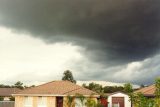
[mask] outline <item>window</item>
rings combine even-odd
[[[75,107],[87,107],[85,106],[86,100],[87,99],[80,100],[80,98],[76,98],[75,101]]]
[[[38,107],[47,107],[47,98],[45,97],[39,97],[38,100]]]
[[[24,107],[32,107],[32,102],[33,104],[32,100],[32,97],[25,97],[24,102]]]

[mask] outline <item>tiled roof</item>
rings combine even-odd
[[[92,95],[90,94],[98,95],[98,94],[92,91],[80,86],[75,84],[68,81],[54,81],[44,84],[31,88],[26,89],[15,94],[16,96],[16,94],[21,95],[28,95],[26,94],[31,95],[56,95],[54,96],[59,95],[74,95],[78,93],[78,94],[87,95]]]
[[[138,90],[134,92],[136,92],[136,93],[140,92],[146,96],[156,96],[154,94],[156,89],[155,86],[156,85],[152,85]]]
[[[17,92],[21,90],[17,88],[0,88],[0,96],[13,96],[11,95]]]

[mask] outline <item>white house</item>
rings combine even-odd
[[[108,97],[108,107],[131,107],[131,103],[130,99],[128,95],[122,92],[114,92],[116,93],[109,94]]]

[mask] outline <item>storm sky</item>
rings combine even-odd
[[[99,80],[121,82],[131,82],[137,84],[151,84],[154,80],[154,78],[160,75],[160,0],[0,0],[0,72],[3,76],[0,80],[1,83],[11,83],[19,80],[30,83],[42,81],[61,79],[64,70],[70,69],[73,73],[76,80]]]

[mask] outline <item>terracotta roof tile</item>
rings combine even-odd
[[[152,85],[138,90],[134,92],[136,92],[136,93],[140,92],[146,96],[154,96],[155,90],[156,90],[155,85]]]
[[[35,94],[42,95],[50,95],[48,94],[53,95],[75,95],[77,93],[85,95],[92,95],[90,94],[98,95],[98,94],[92,91],[87,89],[75,84],[68,81],[54,81],[44,84],[31,88],[29,88],[15,94],[23,94],[21,95],[25,94],[24,95],[28,94],[35,95],[33,94],[37,95]]]
[[[12,94],[13,94],[20,91],[20,89],[16,88],[0,88],[0,96],[12,96]]]

